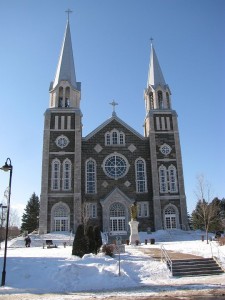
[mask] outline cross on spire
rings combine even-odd
[[[68,9],[69,10],[65,11],[68,15],[68,22],[69,20],[69,14],[72,13],[72,10]]]
[[[153,44],[153,40],[155,40],[151,37],[150,39],[151,43],[152,44]]]
[[[111,103],[108,103],[113,106],[113,111],[112,115],[115,116],[116,114],[115,110],[115,106],[119,104],[117,103],[113,100]]]

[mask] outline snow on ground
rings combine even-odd
[[[198,255],[205,257],[212,257],[211,245],[201,241],[202,232],[186,232],[178,231],[170,233],[164,231],[160,231],[151,234],[140,233],[140,237],[142,242],[141,246],[126,246],[125,253],[120,253],[120,277],[119,274],[119,254],[112,258],[101,253],[97,255],[88,254],[81,258],[72,256],[72,246],[68,246],[72,240],[71,236],[55,234],[41,236],[35,235],[31,235],[32,243],[30,248],[25,248],[24,243],[24,238],[22,237],[10,242],[7,254],[6,279],[6,286],[0,288],[0,295],[7,294],[36,293],[34,294],[51,293],[74,293],[79,292],[103,294],[118,291],[122,291],[128,293],[132,291],[139,291],[143,296],[162,291],[174,291],[182,289],[190,289],[203,290],[216,288],[217,289],[225,289],[225,274],[214,276],[184,277],[176,278],[172,276],[164,263],[156,260],[145,254],[140,249],[153,248],[160,248],[162,244],[168,250]],[[43,248],[43,243],[45,239],[52,239],[58,246],[58,248]],[[225,246],[219,247],[222,259],[225,267]],[[144,239],[154,238],[156,242],[154,245],[148,244],[144,245]],[[0,250],[0,271],[2,269],[4,250]],[[217,248],[213,245],[214,254],[217,254]],[[64,241],[68,242],[65,249],[63,245]]]

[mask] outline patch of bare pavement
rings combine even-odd
[[[160,300],[164,299],[169,300],[176,300],[180,299],[187,300],[191,299],[192,300],[205,300],[203,299],[210,300],[214,299],[218,300],[221,299],[225,299],[225,289],[208,289],[204,290],[198,291],[194,290],[182,290],[159,292],[150,292],[148,296],[146,292],[142,292],[146,295],[139,295],[142,293],[141,290],[137,292],[133,291],[124,293],[117,292],[113,293],[92,293],[58,294],[30,294],[26,293],[14,294],[10,294],[0,295],[0,300],[96,300],[100,299],[111,300],[156,300]]]

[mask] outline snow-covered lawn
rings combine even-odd
[[[217,289],[225,289],[225,274],[216,276],[182,277],[178,278],[172,277],[165,264],[160,261],[156,261],[148,255],[144,254],[140,249],[153,248],[160,248],[162,244],[168,250],[198,255],[206,257],[211,257],[211,246],[199,238],[195,238],[186,233],[186,242],[185,235],[181,232],[177,232],[176,236],[172,236],[174,241],[157,242],[160,238],[160,233],[155,233],[156,245],[150,245],[132,246],[126,246],[125,253],[121,253],[120,258],[120,277],[119,274],[119,254],[112,258],[102,254],[94,255],[90,254],[80,258],[71,255],[72,251],[72,247],[68,245],[65,249],[59,242],[62,237],[52,235],[51,238],[56,239],[59,244],[58,248],[54,248],[48,249],[41,246],[26,248],[24,247],[22,238],[15,242],[14,245],[23,246],[19,248],[13,247],[13,243],[8,249],[7,256],[6,281],[6,286],[0,288],[0,295],[7,294],[36,293],[36,294],[49,293],[74,293],[79,292],[98,293],[98,295],[115,290],[125,293],[129,293],[129,291],[139,291],[143,295],[155,294],[155,292],[194,289],[198,290]],[[4,252],[2,248],[0,251],[0,274],[1,274]],[[219,248],[225,260],[225,246],[219,247]],[[150,236],[145,233],[141,233],[141,241]],[[36,238],[32,237],[33,246]]]

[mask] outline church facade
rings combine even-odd
[[[42,182],[41,187],[39,229],[39,233],[56,232],[75,232],[78,225],[82,223],[93,225],[99,225],[102,231],[112,236],[119,235],[126,237],[129,233],[130,209],[134,203],[137,208],[137,219],[140,231],[166,229],[188,229],[186,202],[178,124],[176,111],[172,109],[171,94],[169,87],[166,83],[152,44],[147,85],[144,92],[146,115],[144,122],[144,135],[140,134],[117,116],[114,110],[111,117],[86,136],[82,137],[82,115],[80,107],[81,93],[81,83],[76,80],[69,21],[67,21],[66,29],[55,77],[50,86],[50,96],[49,107],[45,112],[42,167]],[[115,108],[116,104],[113,100],[112,104]]]

